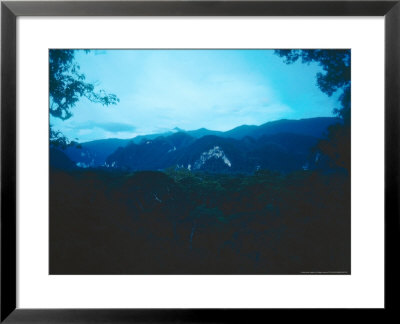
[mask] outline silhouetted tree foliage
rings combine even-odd
[[[329,127],[326,139],[319,142],[317,148],[320,152],[329,157],[331,164],[344,168],[350,171],[350,142],[351,92],[351,54],[350,50],[311,50],[296,49],[292,50],[276,50],[275,53],[284,59],[285,63],[291,64],[297,61],[307,64],[316,63],[322,68],[323,72],[317,73],[316,77],[318,86],[322,92],[330,96],[340,90],[339,100],[340,106],[334,109],[334,113],[342,119],[343,123],[335,125]]]
[[[350,50],[301,50],[297,49],[295,50],[275,50],[276,54],[284,58],[285,63],[291,64],[299,60],[303,63],[309,64],[313,62],[318,63],[324,71],[317,74],[317,83],[320,89],[325,93],[330,96],[339,89],[343,89],[348,86],[350,86],[351,75],[350,64]]]
[[[49,108],[51,116],[64,120],[69,119],[72,115],[72,110],[80,99],[84,97],[92,102],[102,104],[103,106],[116,105],[119,101],[118,97],[114,94],[109,94],[102,90],[95,90],[95,84],[84,81],[86,78],[84,74],[80,72],[80,67],[75,61],[75,56],[76,50],[52,49],[49,52]],[[59,131],[53,130],[50,124],[50,142],[54,145],[64,147],[71,142]]]

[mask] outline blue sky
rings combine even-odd
[[[76,51],[76,60],[87,80],[96,84],[97,89],[103,89],[118,96],[120,100],[119,105],[106,107],[81,99],[73,110],[73,116],[65,122],[51,117],[51,124],[71,139],[77,139],[81,142],[104,138],[132,138],[139,135],[164,132],[177,127],[187,130],[192,130],[204,127],[209,129],[225,131],[244,124],[259,125],[269,121],[281,119],[297,119],[321,116],[332,116],[332,110],[338,106],[336,94],[330,97],[320,91],[316,84],[316,74],[322,70],[315,64],[308,65],[299,63],[286,65],[280,57],[274,55],[273,50],[94,50],[87,54],[82,51]]]

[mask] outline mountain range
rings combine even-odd
[[[339,118],[324,117],[308,119],[292,120],[285,119],[266,123],[259,126],[249,125],[243,125],[225,132],[210,130],[204,128],[188,131],[177,128],[165,133],[138,136],[131,139],[105,139],[82,143],[78,146],[69,147],[63,152],[67,155],[63,159],[63,165],[70,165],[64,160],[68,157],[77,167],[97,167],[130,171],[151,170],[162,170],[172,167],[176,169],[194,170],[222,173],[251,173],[260,169],[266,169],[287,172],[300,169],[307,169],[315,159],[310,150],[315,146],[319,139],[323,138],[329,126],[340,122]],[[53,167],[60,159],[59,152],[53,155]]]

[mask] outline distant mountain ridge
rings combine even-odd
[[[152,141],[140,144],[131,143],[124,148],[120,148],[108,157],[106,161],[106,167],[132,171],[155,170],[161,170],[171,167],[178,169],[186,169],[190,171],[203,171],[217,173],[252,173],[260,169],[267,169],[285,172],[301,169],[309,159],[310,149],[317,143],[318,139],[314,137],[296,134],[284,133],[267,136],[256,139],[249,137],[240,140],[219,136],[209,135],[196,139],[184,133],[178,133],[175,137],[185,137],[184,145],[178,146],[172,143],[170,137],[160,137]]]
[[[123,147],[130,143],[133,140],[127,139],[102,139],[100,140],[96,140],[79,144],[79,146],[71,146],[66,148],[65,154],[80,167],[96,167],[103,166],[107,157],[112,153],[119,147]]]
[[[329,126],[338,123],[341,119],[330,117],[309,118],[311,119],[289,120],[285,119],[266,123],[259,126],[249,125],[242,125],[225,132],[215,131],[202,128],[196,130],[186,131],[176,128],[172,131],[164,133],[138,136],[132,139],[108,139],[92,141],[80,144],[82,148],[70,147],[64,152],[79,167],[96,167],[119,168],[130,170],[159,170],[174,166],[194,170],[200,170],[214,172],[252,172],[260,168],[267,168],[282,171],[288,171],[302,168],[306,165],[310,149],[323,137]]]
[[[259,138],[265,135],[272,135],[280,133],[287,133],[298,134],[322,138],[328,127],[333,124],[341,122],[341,119],[332,117],[317,117],[314,118],[295,120],[284,119],[265,123],[259,126],[243,125],[237,127],[224,133],[224,137],[230,137],[238,139],[248,136],[255,138]]]

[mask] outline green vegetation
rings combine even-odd
[[[170,169],[165,172],[114,173],[105,171],[75,171],[68,173],[57,171],[51,172],[50,193],[50,273],[149,274],[213,273],[224,274],[236,273],[245,274],[286,274],[310,271],[350,271],[350,185],[348,176],[340,173],[330,174],[302,171],[285,175],[262,170],[251,176],[192,173],[187,171]]]

